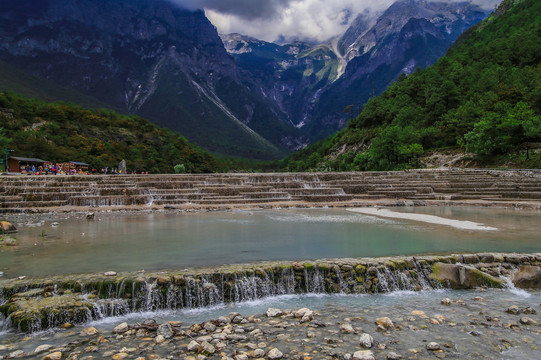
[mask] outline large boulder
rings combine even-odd
[[[477,269],[467,266],[456,264],[449,264],[438,262],[433,265],[432,273],[429,275],[430,279],[435,280],[448,286],[453,289],[470,289],[482,286],[486,286],[496,288],[502,288],[504,285],[504,281],[494,277]]]
[[[9,233],[13,233],[17,231],[16,227],[12,224],[10,222],[4,221],[0,221],[0,233],[4,233],[5,234]]]
[[[541,266],[523,265],[519,267],[518,271],[513,278],[512,281],[516,287],[521,288],[541,288]]]

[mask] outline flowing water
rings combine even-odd
[[[207,266],[268,260],[286,260],[351,257],[367,257],[397,255],[464,252],[541,252],[539,237],[541,229],[540,213],[504,209],[427,207],[399,208],[392,211],[424,213],[464,221],[470,220],[499,229],[495,231],[459,230],[441,225],[405,220],[388,219],[353,213],[340,209],[310,209],[243,211],[203,213],[169,213],[119,214],[97,213],[95,220],[86,220],[85,215],[7,215],[6,219],[16,224],[19,231],[15,236],[19,242],[18,247],[0,249],[0,271],[7,277],[93,272],[177,269],[189,266]]]
[[[85,214],[47,215],[9,215],[5,218],[18,226],[18,247],[0,249],[0,269],[4,277],[39,276],[88,272],[153,270],[274,260],[284,260],[442,253],[487,252],[541,252],[539,212],[476,208],[416,207],[392,209],[394,211],[424,214],[462,221],[472,221],[498,229],[494,231],[461,230],[444,225],[385,218],[353,213],[340,209],[311,209],[244,211],[202,213],[156,213],[122,214],[97,213],[94,220],[86,220]],[[414,356],[410,350],[421,349],[430,341],[450,345],[447,350],[454,358],[475,359],[541,359],[541,336],[534,326],[509,327],[521,317],[504,312],[511,305],[539,310],[541,292],[513,289],[474,291],[435,290],[416,292],[395,290],[409,287],[407,278],[397,278],[400,274],[380,273],[382,289],[391,293],[371,295],[322,295],[323,281],[315,274],[306,285],[306,295],[275,295],[287,292],[264,288],[249,276],[236,286],[237,302],[224,304],[219,292],[202,284],[204,291],[172,296],[148,289],[144,309],[152,312],[131,310],[123,300],[94,307],[92,317],[103,319],[85,323],[67,331],[58,329],[35,333],[26,339],[0,318],[0,357],[18,348],[27,352],[44,343],[60,346],[80,338],[79,333],[83,327],[92,326],[107,334],[115,324],[125,321],[131,324],[152,318],[158,321],[180,321],[187,326],[223,316],[231,312],[238,312],[245,316],[263,314],[268,307],[291,309],[307,307],[319,313],[317,319],[328,326],[315,331],[314,343],[325,343],[330,338],[337,338],[337,354],[358,351],[358,336],[340,334],[340,325],[350,318],[354,325],[372,334],[376,343],[386,344],[401,354]],[[288,352],[318,350],[294,327],[281,329],[288,336],[272,344]],[[374,318],[389,316],[402,330],[387,334],[375,332]],[[412,316],[411,310],[422,310],[430,317],[443,314],[447,319],[441,325],[431,325],[427,320]],[[446,307],[439,302],[442,298],[465,301]],[[179,307],[170,301],[186,302],[188,309],[172,310]],[[139,346],[138,341],[126,338],[123,346]],[[528,315],[540,324],[541,315]],[[272,295],[260,299],[257,291]],[[210,307],[196,308],[202,303],[214,304]],[[169,355],[165,347],[163,356]]]
[[[46,331],[33,334],[21,342],[21,337],[12,330],[0,333],[0,345],[11,346],[9,352],[17,348],[29,353],[39,345],[44,343],[58,346],[80,340],[79,332],[85,327],[94,325],[102,334],[109,334],[114,326],[124,321],[130,324],[141,323],[149,318],[161,323],[167,321],[180,321],[186,329],[192,324],[205,322],[237,311],[245,317],[255,315],[262,318],[267,308],[296,309],[307,307],[317,312],[316,319],[327,325],[323,329],[285,327],[278,332],[290,335],[271,345],[289,353],[317,350],[332,338],[336,346],[337,354],[359,350],[358,335],[341,333],[339,325],[348,322],[373,336],[376,343],[386,344],[391,349],[407,357],[411,349],[416,349],[431,358],[424,349],[427,343],[434,341],[448,346],[447,352],[452,354],[451,358],[470,359],[541,359],[541,335],[534,332],[537,327],[520,325],[520,330],[510,330],[507,324],[518,323],[519,316],[506,313],[506,309],[511,305],[539,310],[540,291],[531,292],[493,289],[486,291],[459,291],[445,290],[414,292],[398,292],[376,295],[326,295],[316,294],[276,296],[254,301],[217,305],[209,308],[174,311],[142,312],[85,323],[67,331]],[[374,322],[377,317],[389,316],[403,330],[386,333],[376,332]],[[120,344],[103,345],[102,353],[109,348],[117,351],[121,347],[138,347],[141,339],[128,340]],[[443,315],[446,319],[437,325],[430,324],[429,320],[412,314],[414,310],[423,312],[430,318]],[[155,352],[164,356],[170,355],[170,347],[156,347]],[[439,301],[444,298],[461,302],[445,307]],[[306,336],[306,331],[314,333],[314,340],[301,339]],[[271,334],[277,327],[269,326],[267,331]],[[527,315],[533,318],[539,321],[539,315]],[[385,358],[385,351],[376,358]],[[178,347],[186,346],[183,342]]]

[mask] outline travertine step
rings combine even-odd
[[[298,173],[241,174],[165,175],[63,176],[36,176],[4,177],[0,179],[0,207],[5,208],[18,208],[56,206],[90,206],[115,205],[204,203],[209,204],[248,204],[278,201],[335,202],[354,200],[403,199],[430,200],[437,199],[492,199],[512,201],[541,200],[541,175],[539,171],[447,170],[412,170],[396,172]]]

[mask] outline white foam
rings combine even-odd
[[[497,231],[498,229],[493,227],[487,226],[476,222],[450,219],[432,215],[413,213],[402,213],[393,211],[388,209],[378,208],[354,208],[346,210],[353,212],[366,215],[372,215],[380,217],[389,218],[409,220],[448,226],[463,230],[493,231]]]

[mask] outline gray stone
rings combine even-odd
[[[174,332],[170,324],[168,323],[164,323],[158,327],[157,332],[158,335],[162,335],[165,339],[169,339],[173,337],[174,336]]]
[[[480,261],[483,263],[492,263],[495,261],[495,257],[494,255],[489,253],[484,253],[486,254],[479,254]]]
[[[518,307],[515,305],[511,305],[506,311],[506,312],[514,315],[518,315],[520,311]]]
[[[372,348],[373,344],[373,340],[372,336],[366,333],[364,333],[360,335],[360,345],[365,348]]]
[[[119,174],[126,174],[127,172],[126,162],[125,160],[121,160],[118,167]]]
[[[469,264],[474,264],[479,262],[479,257],[478,259],[477,255],[463,255],[463,259],[464,263]]]
[[[254,350],[254,357],[259,358],[261,358],[265,356],[265,351],[262,349],[258,348]]]
[[[104,276],[116,276],[117,274],[116,272],[112,271],[108,271],[104,273]]]
[[[191,352],[195,352],[199,350],[200,345],[194,340],[192,340],[187,346],[187,351]]]
[[[426,349],[430,351],[436,351],[441,349],[439,348],[441,348],[439,344],[435,342],[430,342],[430,343],[426,345]]]
[[[523,265],[519,267],[518,271],[513,278],[512,281],[516,287],[521,288],[537,288],[537,289],[541,288],[541,266]]]
[[[212,323],[210,322],[206,322],[203,327],[206,330],[210,332],[214,332],[216,330],[216,326]]]

